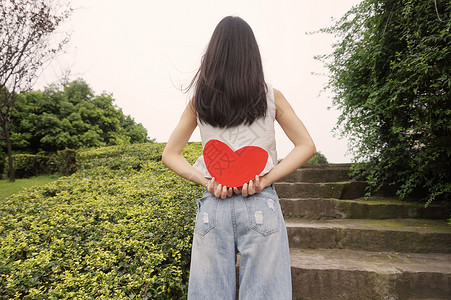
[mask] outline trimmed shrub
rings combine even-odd
[[[76,150],[69,149],[59,151],[54,155],[52,155],[49,161],[49,165],[51,165],[52,173],[58,173],[64,176],[69,176],[77,171],[76,158]]]
[[[71,149],[65,149],[49,156],[45,155],[27,154],[17,154],[13,155],[13,162],[15,170],[15,178],[29,178],[34,176],[58,173],[65,176],[69,176],[77,171],[76,158],[76,151]],[[7,173],[8,173],[9,168],[7,156],[4,160],[4,177],[8,177]]]
[[[27,178],[43,174],[50,174],[51,171],[48,165],[49,157],[44,155],[24,154],[14,154],[13,157],[13,165],[15,170],[15,174],[16,178]],[[7,173],[9,169],[8,160],[9,159],[5,158],[4,163],[4,176],[7,177]]]
[[[165,144],[161,143],[153,143],[149,144],[143,144],[123,145],[99,148],[95,148],[87,151],[81,151],[77,153],[76,161],[79,168],[85,170],[94,169],[100,167],[105,167],[112,170],[122,170],[122,171],[131,169],[138,171],[149,161],[161,161],[161,157]]]
[[[69,177],[63,177],[45,186],[35,188],[6,199],[0,208],[0,298],[35,299],[181,299],[186,298],[191,244],[194,227],[196,205],[194,200],[201,196],[201,187],[184,180],[163,166],[160,161],[163,144],[143,144],[142,145],[116,146],[82,151],[77,154],[78,172]],[[201,143],[187,145],[183,154],[191,164],[202,153]]]

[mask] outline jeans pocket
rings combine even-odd
[[[263,191],[261,193],[255,194],[246,198],[245,201],[248,213],[250,227],[255,231],[263,235],[264,236],[268,236],[274,233],[279,231],[281,214],[280,206],[277,195]]]
[[[215,227],[217,206],[218,204],[218,199],[210,194],[205,192],[204,197],[197,200],[197,212],[195,226],[195,232],[203,236],[205,235]]]

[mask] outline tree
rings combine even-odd
[[[1,126],[0,137],[6,140],[9,163],[9,179],[14,181],[14,172],[12,160],[12,150],[9,129],[10,125],[13,121],[11,116],[17,94],[23,90],[28,89],[36,78],[40,68],[57,54],[68,41],[68,36],[66,35],[57,41],[50,39],[59,25],[70,15],[71,9],[51,0],[0,0],[0,128]]]
[[[68,148],[75,149],[113,145],[148,142],[147,131],[141,124],[136,124],[132,117],[124,115],[122,111],[114,105],[114,99],[111,94],[104,93],[96,95],[85,81],[80,79],[69,82],[65,82],[61,85],[51,85],[43,91],[31,91],[22,93],[18,95],[13,113],[13,117],[17,120],[11,127],[11,138],[14,148],[23,152],[36,153],[41,151],[54,152]]]
[[[317,57],[326,64],[331,74],[328,86],[334,93],[333,103],[341,112],[336,129],[341,135],[349,137],[351,148],[355,155],[356,171],[363,171],[373,192],[383,186],[395,186],[399,198],[406,198],[424,190],[428,205],[434,199],[449,199],[451,192],[451,7],[449,0],[364,0],[348,12],[334,25],[321,31],[334,34],[338,39],[332,54]]]

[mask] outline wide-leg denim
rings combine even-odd
[[[198,207],[193,241],[189,284],[188,299],[192,300],[219,299],[217,300],[235,299],[236,290],[235,269],[237,252],[241,253],[239,268],[239,300],[275,299],[280,300],[292,300],[289,248],[286,229],[281,210],[279,200],[274,188],[270,185],[261,192],[245,198],[241,195],[234,194],[231,198],[219,199],[205,190],[202,198],[197,200]]]

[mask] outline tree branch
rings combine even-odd
[[[436,13],[438,18],[441,22],[445,22],[440,18],[437,5],[437,0],[434,0]]]

